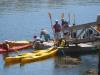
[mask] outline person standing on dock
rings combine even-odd
[[[64,18],[62,19],[61,20],[61,25],[63,26],[65,22]]]
[[[62,27],[63,37],[65,41],[65,46],[67,43],[67,47],[69,45],[67,41],[69,40],[70,33],[69,28],[68,22],[66,21],[65,21]]]
[[[55,43],[58,47],[59,46],[59,42],[61,38],[61,26],[58,22],[58,20],[56,20],[54,26],[53,24],[54,34]]]

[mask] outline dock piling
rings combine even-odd
[[[98,58],[99,59],[98,66],[98,75],[100,75],[100,51],[99,49]]]

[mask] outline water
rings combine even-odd
[[[100,11],[100,6],[99,8],[100,2],[99,0],[92,1],[94,0],[83,0],[85,1],[79,0],[0,0],[0,33],[2,36],[0,37],[0,41],[7,40],[5,39],[12,40],[28,40],[32,39],[32,36],[35,35],[39,35],[40,33],[41,28],[45,28],[48,29],[49,32],[52,36],[52,32],[50,20],[48,14],[48,12],[51,12],[52,14],[52,19],[53,23],[54,23],[56,19],[61,20],[61,13],[65,13],[65,19],[68,20],[68,15],[70,12],[71,18],[71,24],[72,24],[74,20],[73,21],[73,16],[75,13],[75,18],[76,24],[86,23],[89,22],[96,21],[96,16]]]
[[[52,22],[54,23],[56,19],[61,20],[61,13],[62,13],[66,14],[64,16],[67,21],[68,21],[68,14],[72,15],[71,16],[71,23],[72,25],[74,21],[73,18],[74,13],[75,15],[75,22],[76,24],[80,24],[89,22],[96,21],[97,14],[100,13],[100,0],[0,0],[0,32],[1,36],[0,37],[0,41],[3,41],[7,39],[10,40],[31,40],[33,35],[37,35],[39,36],[41,28],[46,28],[49,32],[52,37],[54,35],[52,35],[53,33],[52,32],[50,20],[48,15],[48,11],[52,13]],[[49,59],[45,61],[28,64],[21,67],[19,64],[16,64],[9,67],[5,67],[4,64],[4,62],[2,58],[2,55],[0,55],[0,75],[14,75],[12,74],[19,75],[17,74],[24,75],[41,75],[39,74],[48,75],[67,75],[65,74],[72,75],[82,75],[84,68],[84,70],[92,67],[92,66],[96,68],[97,66],[97,61],[95,55],[94,57],[90,56],[83,57],[83,59],[84,63],[81,65],[74,68],[55,68],[54,65],[54,61],[53,59]],[[13,54],[15,54],[14,52]],[[92,62],[91,60],[92,58]],[[91,66],[88,66],[89,65]]]

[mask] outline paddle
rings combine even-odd
[[[53,25],[52,27],[53,23],[52,25],[52,17],[50,12],[48,12],[48,15],[50,19],[51,26],[52,32],[53,30],[53,36],[54,34]]]
[[[64,13],[61,13],[61,19],[64,19]]]
[[[75,14],[73,14],[73,18],[74,22],[73,20],[73,26],[75,26]]]
[[[68,19],[69,17],[68,24],[70,24],[70,13],[68,13]]]
[[[73,32],[74,38],[78,39],[77,38],[77,30],[75,29],[73,29]],[[75,19],[75,14],[73,14],[73,26],[77,25],[76,24]],[[77,45],[77,44],[76,43],[76,45]]]
[[[61,13],[61,20],[62,22],[61,24],[63,27],[64,23],[64,13]]]
[[[52,21],[51,13],[49,11],[48,14],[50,19],[51,27],[52,29],[52,24],[53,26]]]

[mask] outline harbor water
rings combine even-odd
[[[54,25],[55,20],[59,20],[59,23],[61,23],[61,14],[64,13],[64,17],[68,22],[69,20],[69,14],[70,16],[70,25],[71,25],[75,22],[76,25],[85,23],[92,22],[96,21],[97,15],[98,14],[100,13],[100,0],[0,0],[0,38],[0,42],[4,41],[5,40],[32,40],[33,36],[35,35],[39,36],[40,34],[41,29],[43,29],[44,28],[48,30],[51,37],[53,37],[53,33],[52,31],[50,19],[48,15],[48,12],[51,12],[52,16],[52,21]],[[42,61],[26,64],[19,64],[21,63],[10,65],[5,65],[5,63],[3,59],[4,55],[2,54],[0,54],[0,75],[84,75],[87,70],[93,68],[97,69],[98,63],[98,59],[96,55],[81,56],[81,59],[82,63],[77,65],[73,67],[63,67],[65,68],[59,67],[60,68],[55,67],[55,58],[53,58]],[[25,52],[30,52],[33,50],[27,50],[23,51],[19,51],[18,53],[14,52],[8,55],[16,55]]]

